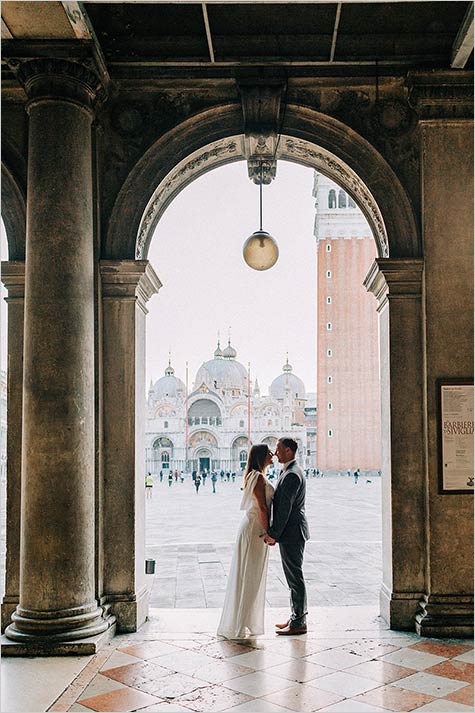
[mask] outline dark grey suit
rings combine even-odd
[[[302,568],[305,543],[309,538],[309,531],[305,513],[306,482],[302,471],[295,460],[288,464],[276,487],[272,507],[272,524],[268,531],[269,535],[279,543],[283,568],[290,591],[292,611],[290,619],[290,627],[295,628],[306,627],[307,603],[307,598],[304,578]]]

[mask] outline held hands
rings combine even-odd
[[[266,533],[264,533],[259,537],[263,538],[264,542],[268,545],[273,546],[276,544],[276,540],[270,536]]]

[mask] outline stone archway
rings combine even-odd
[[[379,255],[365,283],[379,301],[382,396],[383,468],[387,478],[383,495],[384,579],[381,597],[381,612],[394,629],[414,628],[414,617],[424,590],[423,558],[424,552],[423,514],[424,498],[423,442],[422,343],[421,289],[422,281],[422,251],[418,227],[410,200],[398,178],[374,146],[339,121],[307,108],[288,105],[276,159],[293,161],[317,170],[336,181],[360,206],[371,227]],[[144,266],[152,233],[166,207],[183,188],[200,175],[216,167],[245,158],[240,106],[228,105],[206,111],[182,123],[157,141],[138,162],[125,181],[114,206],[103,248],[103,269],[121,271],[127,266]],[[403,546],[405,528],[411,528],[411,541]],[[412,351],[401,351],[400,344],[412,344]],[[402,442],[409,444],[403,453],[398,444]],[[406,502],[408,488],[411,492],[411,503]]]
[[[163,213],[176,195],[191,182],[209,170],[245,158],[240,106],[228,105],[203,112],[186,121],[163,136],[145,153],[128,176],[115,202],[103,248],[103,257],[107,259],[146,259],[152,234]],[[419,257],[421,253],[419,231],[409,198],[393,170],[375,148],[353,130],[339,121],[308,108],[288,105],[275,159],[293,161],[317,170],[338,182],[357,203],[367,218],[376,241],[379,257]]]

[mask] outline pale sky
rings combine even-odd
[[[169,350],[176,375],[185,381],[185,362],[189,362],[189,389],[202,362],[213,358],[219,330],[222,349],[227,345],[229,328],[233,347],[238,351],[237,359],[246,366],[251,362],[251,380],[258,378],[262,393],[267,393],[271,381],[281,373],[287,350],[294,372],[304,381],[307,391],[314,392],[316,379],[316,247],[313,231],[314,215],[313,170],[280,160],[275,181],[263,189],[263,227],[276,238],[280,253],[276,266],[260,273],[248,267],[242,258],[242,247],[248,236],[259,228],[259,188],[248,179],[246,163],[240,162],[213,170],[195,181],[180,193],[165,212],[155,231],[148,256],[163,286],[148,304],[147,331],[147,389],[151,378],[155,381],[165,372]],[[1,316],[2,368],[6,366],[5,303],[2,298]],[[2,222],[1,257],[7,259],[5,234]]]
[[[147,383],[162,376],[168,362],[169,349],[176,375],[185,380],[185,362],[189,361],[189,380],[190,390],[200,364],[213,357],[219,329],[222,349],[226,346],[230,327],[232,345],[238,351],[237,359],[246,366],[251,362],[251,380],[258,378],[262,393],[266,393],[272,380],[281,373],[287,352],[295,373],[304,381],[307,391],[315,392],[316,372],[316,244],[313,235],[314,211],[313,170],[280,160],[274,182],[263,188],[263,227],[277,239],[280,255],[275,267],[261,273],[248,267],[241,256],[244,241],[259,227],[259,188],[248,179],[246,162],[239,162],[216,169],[197,179],[180,193],[166,211],[155,231],[148,256],[163,286],[150,302],[147,320]]]

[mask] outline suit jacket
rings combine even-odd
[[[300,540],[308,540],[310,535],[305,511],[306,482],[302,470],[294,459],[287,467],[280,479],[275,490],[272,506],[272,524],[267,533],[278,542],[289,544],[296,543]]]

